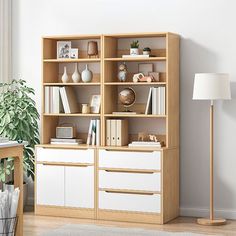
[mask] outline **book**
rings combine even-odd
[[[100,120],[98,120],[100,119],[96,120],[96,145],[99,146],[100,144]]]
[[[109,120],[106,120],[106,145],[109,146],[111,145],[111,120],[107,119]]]
[[[87,141],[87,145],[90,145],[92,141],[92,121],[91,119],[88,132]]]
[[[161,144],[149,145],[142,145],[144,144],[136,145],[131,143],[127,145],[129,146],[127,147],[152,147],[153,149],[153,147],[157,148],[161,148],[162,147]]]
[[[143,141],[134,141],[130,144],[137,145],[160,145],[161,143],[162,142],[157,142]]]
[[[114,119],[110,120],[111,121],[110,128],[111,126],[110,131],[111,137],[111,141],[110,145],[112,146],[116,146],[116,120],[112,120]]]
[[[145,55],[141,54],[139,55],[122,55],[122,58],[148,58],[151,56],[149,55]]]
[[[146,114],[151,114],[152,112],[152,86],[149,90],[149,92],[146,106],[145,113]]]
[[[51,141],[50,144],[56,144],[60,145],[58,144],[63,145],[78,145],[82,143],[74,142],[76,143],[66,142],[56,142],[52,141],[54,142]]]
[[[57,114],[62,112],[63,110],[60,94],[59,87],[53,86],[52,89],[52,108],[51,113],[55,113]]]
[[[81,139],[72,139],[58,138],[51,138],[51,142],[59,142],[64,143],[62,142],[74,143],[79,142],[77,143],[81,143],[84,141]]]
[[[46,86],[45,89],[44,93],[45,91],[45,98],[44,102],[45,102],[44,106],[45,110],[44,112],[46,113],[50,113],[50,108],[49,110],[50,104],[50,95],[49,90],[50,92],[50,87],[48,86]]]
[[[137,114],[137,112],[132,112],[126,111],[128,112],[122,111],[124,112],[112,112],[112,114],[119,115],[126,115],[133,114]]]
[[[124,146],[128,144],[128,120],[116,120],[116,146]]]
[[[96,120],[92,120],[92,143],[90,144],[95,145],[96,143]]]
[[[79,111],[79,107],[77,103],[76,95],[74,89],[71,87],[65,86],[60,88],[60,91],[62,102],[64,109],[65,113],[78,113]]]

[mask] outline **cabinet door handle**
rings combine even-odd
[[[86,167],[93,166],[93,164],[81,163],[55,163],[57,162],[53,163],[41,162],[37,162],[37,164],[41,164],[47,166],[66,166],[81,167]]]
[[[110,151],[117,152],[143,152],[147,153],[151,153],[155,152],[152,150],[148,151],[150,150],[145,150],[135,149],[135,148],[131,150],[127,149],[122,150],[114,149],[104,149],[105,151],[112,152]],[[158,151],[160,150],[155,150]]]

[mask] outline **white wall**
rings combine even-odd
[[[36,89],[37,103],[40,110],[41,50],[41,43],[40,39],[42,35],[131,32],[150,32],[167,31],[179,33],[181,37],[181,147],[181,213],[185,215],[205,215],[208,207],[209,189],[208,180],[209,176],[208,139],[209,122],[208,111],[209,103],[191,100],[194,72],[227,72],[231,74],[233,100],[226,102],[218,102],[216,106],[215,123],[215,204],[217,212],[229,218],[236,218],[236,156],[235,152],[236,138],[236,32],[235,24],[236,20],[236,0],[147,0],[143,1],[135,0],[42,0],[13,0],[13,73],[16,78],[21,77],[27,80],[29,84]]]

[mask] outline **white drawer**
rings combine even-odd
[[[92,149],[81,150],[71,149],[56,149],[44,148],[40,147],[36,149],[37,155],[37,161],[54,162],[61,162],[78,163],[76,162],[83,163],[94,163],[94,150]]]
[[[161,196],[158,194],[148,195],[120,193],[116,193],[101,191],[99,191],[99,209],[116,210],[132,211],[141,212],[160,213],[161,205]]]
[[[123,168],[144,169],[151,169],[160,170],[161,168],[161,152],[159,151],[143,152],[135,152],[127,151],[129,152],[121,151],[115,151],[99,150],[99,167]]]
[[[124,189],[135,190],[159,191],[161,190],[161,182],[160,173],[153,172],[149,173],[134,173],[116,172],[112,172],[104,170],[100,170],[99,173],[99,187],[102,188]]]

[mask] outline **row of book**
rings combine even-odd
[[[87,145],[95,145],[99,146],[100,144],[100,120],[98,119],[94,120],[93,118],[90,122],[88,133],[87,141]]]
[[[45,86],[45,113],[57,113],[55,114],[62,113],[75,113],[79,112],[79,106],[78,106],[75,92],[72,87],[66,86],[62,87],[54,86]]]
[[[148,99],[147,102],[145,112],[145,114],[161,115],[165,115],[166,113],[166,98],[165,100],[166,94],[166,88],[164,87],[151,87],[149,91]]]
[[[106,145],[109,146],[124,146],[128,144],[128,120],[124,120],[118,119],[120,120],[112,119],[107,119],[106,122]]]

